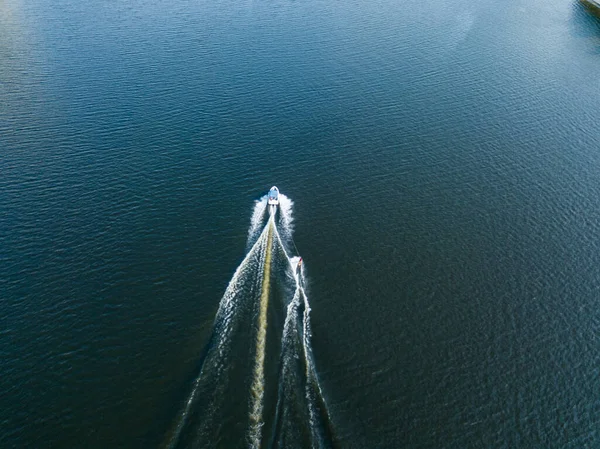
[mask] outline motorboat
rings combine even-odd
[[[268,193],[268,204],[271,205],[279,205],[279,191],[277,187],[273,186]]]

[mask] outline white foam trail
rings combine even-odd
[[[216,376],[218,377],[224,367],[228,351],[235,309],[239,306],[239,292],[244,285],[248,272],[261,268],[260,263],[255,260],[258,254],[262,254],[266,248],[267,232],[266,226],[263,232],[237,268],[220,302],[215,318],[213,328],[213,336],[218,339],[216,343],[216,352],[212,351],[207,355],[199,374],[194,382],[191,393],[180,416],[179,420],[165,448],[172,449],[176,447],[199,390],[201,380],[208,368],[216,367]]]
[[[300,286],[301,295],[304,301],[303,326],[302,343],[304,356],[306,364],[306,372],[305,395],[309,412],[310,427],[312,440],[311,443],[313,448],[319,448],[323,447],[323,442],[321,432],[321,427],[318,422],[317,397],[321,402],[328,420],[330,419],[328,410],[324,396],[317,375],[313,356],[311,343],[312,333],[310,321],[310,314],[311,308],[305,290]],[[299,276],[303,278],[302,268]]]
[[[274,227],[274,234],[276,238],[275,240],[276,240],[279,245],[279,247],[282,251],[292,270],[293,276],[297,283],[298,282],[296,272],[297,262],[300,258],[293,257],[291,258],[287,252],[284,245],[280,234],[277,227],[275,225]],[[296,264],[293,264],[292,261],[294,259],[296,260]]]
[[[260,233],[263,220],[267,206],[267,195],[265,195],[259,199],[255,201],[254,209],[251,217],[251,221],[250,226],[248,232],[248,244],[252,244],[257,237]]]
[[[299,388],[294,373],[294,366],[297,362],[297,348],[300,343],[299,338],[297,325],[298,321],[298,310],[300,294],[299,284],[297,282],[294,295],[287,307],[282,337],[281,338],[281,356],[282,366],[279,381],[279,385],[276,409],[274,434],[270,447],[274,447],[281,448],[286,446],[287,442],[287,424],[297,422],[296,416],[290,416],[291,406],[291,399]],[[275,446],[275,438],[279,438]]]
[[[288,304],[282,339],[282,351],[290,351],[283,363],[282,377],[281,382],[285,382],[291,368],[290,364],[296,356],[291,346],[295,338],[294,334],[299,331],[295,326],[299,319],[302,326],[301,339],[301,350],[305,365],[305,396],[309,417],[311,437],[311,449],[324,447],[323,435],[321,434],[323,422],[320,422],[317,402],[320,401],[324,409],[323,411],[329,420],[328,408],[317,375],[313,356],[311,343],[312,333],[310,319],[311,308],[307,294],[303,286],[305,282],[303,264],[297,270],[300,257],[289,257],[281,241],[279,234],[275,228],[276,240],[289,263],[291,273],[295,283],[295,290],[292,301]],[[286,388],[280,388],[280,395],[277,406],[278,414],[282,402],[291,399],[284,397]],[[304,307],[302,318],[299,317],[298,312],[301,302]]]
[[[315,444],[319,439],[316,421],[317,412],[315,406],[315,399],[312,394],[311,385],[316,384],[320,391],[320,386],[318,386],[318,382],[314,377],[314,364],[312,363],[312,359],[310,343],[311,334],[310,319],[310,306],[306,294],[300,286],[301,295],[304,299],[304,303],[303,336],[302,340],[304,356],[306,364],[306,370],[305,374],[307,379],[305,387],[305,394],[309,411],[310,426],[312,437],[312,444],[315,448]]]
[[[252,268],[251,260],[259,253],[263,253],[267,242],[267,228],[266,226],[259,238],[255,243],[236,271],[227,288],[219,306],[215,321],[222,317],[223,321],[222,337],[219,342],[220,348],[229,336],[229,326],[236,304],[234,300],[237,296],[238,291],[237,284],[239,279],[248,271]]]
[[[305,380],[304,393],[310,427],[310,447],[314,449],[323,447],[317,402],[318,398],[325,403],[316,373],[311,346],[310,303],[303,287],[304,279],[303,266],[298,267],[299,257],[289,257],[283,245],[278,231],[275,226],[275,239],[289,264],[291,276],[295,284],[295,289],[293,297],[287,307],[281,344],[283,361],[275,422],[289,420],[288,409],[290,402],[294,401],[292,390],[298,386],[287,385],[293,375],[293,365],[299,356],[303,359],[305,368]],[[287,438],[283,433],[280,437],[279,444],[285,447]],[[305,306],[302,316],[298,316],[299,306]],[[298,344],[301,354],[297,353],[296,344]],[[301,330],[296,326],[301,325]]]
[[[290,239],[293,232],[293,217],[292,213],[293,209],[293,201],[288,197],[280,193],[279,196],[279,201],[280,221],[281,231],[285,239]]]
[[[310,429],[305,445],[314,449],[328,446],[325,428],[330,421],[313,360],[311,344],[310,305],[304,287],[304,265],[298,266],[300,257],[289,257],[285,243],[291,243],[293,230],[293,201],[281,193],[279,207],[271,206],[268,222],[265,218],[267,210],[267,195],[255,202],[248,234],[248,246],[252,245],[246,256],[237,268],[220,302],[215,318],[212,337],[199,374],[195,380],[190,394],[166,447],[172,449],[177,446],[188,421],[198,421],[197,436],[212,438],[214,433],[213,429],[220,427],[219,412],[223,412],[224,398],[230,398],[229,371],[232,351],[236,351],[233,339],[244,323],[250,324],[244,311],[257,298],[256,294],[260,291],[259,320],[256,342],[257,359],[254,369],[254,381],[251,387],[249,445],[258,449],[262,444],[263,408],[265,382],[264,367],[268,301],[268,283],[265,287],[265,276],[269,270],[268,260],[269,228],[272,234],[271,251],[277,251],[282,262],[287,261],[289,268],[284,271],[295,287],[292,299],[288,302],[283,298],[286,312],[281,340],[281,369],[276,409],[275,426],[282,425],[281,432],[274,431],[272,438],[279,437],[278,444],[282,447],[287,447],[286,442],[293,442],[297,436],[296,430],[308,424]],[[202,395],[202,407],[197,410],[193,406]],[[197,420],[196,413],[201,414]]]

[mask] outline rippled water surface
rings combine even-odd
[[[274,183],[294,202],[295,241],[305,261],[306,287],[311,299],[312,349],[337,448],[579,448],[600,446],[600,243],[600,22],[575,0],[446,1],[414,0],[122,1],[0,0],[0,447],[5,448],[109,448],[160,447],[175,424],[197,376],[220,300],[245,251],[253,205]],[[242,382],[228,384],[227,396],[247,407],[249,393]],[[233,423],[228,444],[249,445]]]

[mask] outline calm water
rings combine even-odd
[[[253,203],[274,183],[294,201],[295,239],[304,259],[311,298],[314,357],[339,448],[600,448],[600,127],[600,24],[575,0],[446,1],[408,0],[130,1],[0,0],[0,446],[4,448],[159,448],[187,398],[223,292],[244,254]],[[231,384],[230,395],[246,405],[249,392]]]

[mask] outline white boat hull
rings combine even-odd
[[[268,205],[275,205],[273,206],[279,205],[279,191],[277,187],[273,186],[270,190],[267,196],[268,200]]]

